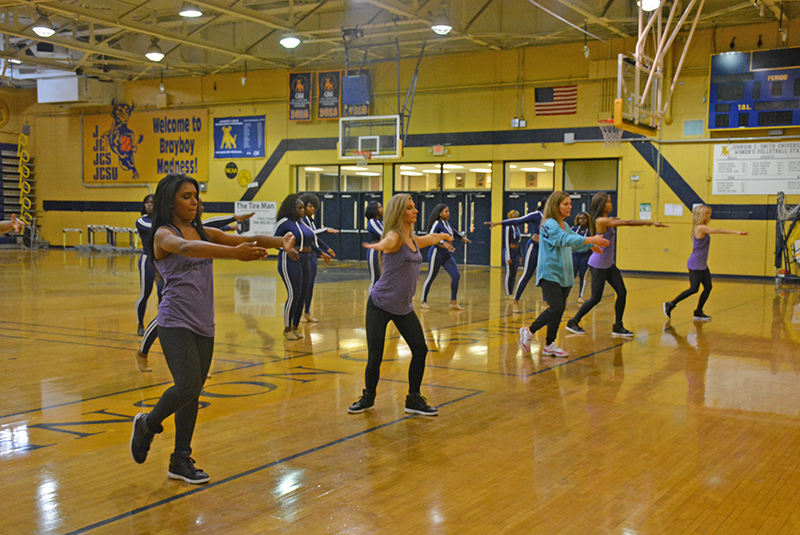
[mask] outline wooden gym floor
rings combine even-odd
[[[5,497],[1,533],[172,534],[176,533],[429,534],[787,534],[800,532],[800,345],[800,291],[777,292],[773,283],[716,280],[706,311],[714,317],[711,323],[693,323],[694,296],[675,309],[671,326],[665,323],[660,304],[688,286],[687,277],[626,277],[629,298],[624,324],[637,335],[631,340],[612,339],[613,291],[582,323],[587,336],[558,336],[569,359],[541,357],[539,337],[530,356],[518,349],[518,332],[542,307],[540,290],[530,285],[517,315],[502,297],[500,268],[462,268],[461,298],[465,312],[448,311],[449,278],[443,271],[433,286],[430,311],[420,312],[430,349],[422,393],[441,410],[435,419],[403,414],[409,351],[391,330],[375,411],[351,416],[345,410],[360,394],[366,355],[363,325],[367,283],[365,265],[322,267],[312,310],[321,322],[303,326],[305,341],[287,342],[281,337],[284,290],[273,262],[215,261],[217,335],[212,377],[206,383],[193,444],[196,463],[211,475],[210,485],[194,486],[166,478],[174,427],[170,418],[143,465],[133,463],[128,448],[133,415],[149,407],[172,382],[157,343],[151,356],[153,373],[138,373],[134,361],[138,280],[135,256],[82,255],[72,251],[24,251],[0,249],[2,404],[0,419],[0,476]],[[147,320],[155,314],[155,296],[151,296]],[[567,313],[577,310],[574,290]]]

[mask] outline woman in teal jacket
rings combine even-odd
[[[572,254],[573,250],[580,252],[590,249],[601,254],[601,247],[609,246],[609,241],[600,236],[582,236],[575,233],[564,221],[571,213],[571,200],[568,194],[562,191],[556,191],[548,198],[544,211],[544,219],[540,228],[537,276],[537,285],[542,289],[543,299],[549,306],[533,322],[529,327],[521,327],[520,332],[520,345],[525,352],[530,352],[530,343],[533,333],[547,325],[546,344],[542,349],[542,354],[548,356],[565,357],[569,354],[555,344],[558,328],[566,306],[566,301],[574,281]]]

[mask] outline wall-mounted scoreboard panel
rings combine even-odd
[[[709,95],[708,126],[710,131],[746,128],[776,128],[800,126],[800,47],[747,52],[728,52],[711,56]]]

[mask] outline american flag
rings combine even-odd
[[[575,114],[577,109],[577,85],[570,86],[535,88],[535,107],[536,115],[558,115]]]

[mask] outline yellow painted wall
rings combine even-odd
[[[590,58],[583,57],[583,43],[514,50],[422,58],[408,134],[427,134],[508,130],[520,107],[519,94],[523,96],[528,129],[597,127],[602,81],[589,78],[597,60],[614,60],[618,53],[633,50],[634,39],[616,39],[609,44],[590,42]],[[619,158],[618,213],[624,219],[637,219],[639,203],[651,203],[654,217],[670,225],[669,229],[621,228],[618,241],[618,266],[628,270],[685,272],[685,262],[690,250],[690,207],[679,217],[664,217],[664,205],[680,201],[628,142],[617,148],[606,148],[600,142],[567,144],[557,142],[543,144],[451,146],[445,158],[433,158],[428,147],[406,148],[402,162],[427,162],[488,161],[499,171],[507,160],[556,160],[556,185],[561,187],[564,159]],[[35,158],[39,209],[43,200],[80,201],[140,201],[150,188],[88,188],[81,183],[81,113],[107,112],[110,107],[94,108],[35,104],[35,92],[2,89],[0,97],[12,104],[12,119],[0,132],[0,142],[15,142],[17,133],[25,122],[33,128],[30,148]],[[208,108],[209,121],[221,116],[266,114],[266,153],[269,157],[283,139],[334,138],[339,134],[337,121],[288,122],[287,118],[288,71],[250,71],[243,86],[241,73],[163,80],[170,108]],[[706,120],[709,55],[725,51],[735,35],[738,50],[756,49],[758,36],[763,35],[763,48],[774,48],[775,23],[696,33],[673,100],[671,124],[663,127],[663,141],[681,140],[684,119]],[[714,236],[709,266],[714,273],[756,276],[773,276],[774,221],[712,221],[712,225],[749,231],[750,237]],[[775,204],[775,196],[711,196],[712,143],[676,144],[662,143],[662,154],[704,201],[713,204]],[[279,201],[295,188],[294,167],[301,165],[333,165],[340,163],[334,150],[288,151],[255,199]],[[61,244],[61,228],[99,224],[132,227],[138,213],[50,212],[41,216],[42,237],[54,244]],[[534,87],[576,83],[578,87],[578,114],[537,118],[534,107]],[[373,82],[373,115],[397,114],[397,68],[394,62],[370,65]],[[227,160],[214,160],[210,150],[207,202],[232,202],[240,199],[245,189],[222,173]],[[125,83],[118,94],[135,102],[138,110],[155,110],[159,96],[159,79]],[[497,170],[492,180],[492,215],[495,220],[502,218],[502,179]],[[416,59],[401,61],[401,103],[411,80]],[[267,159],[236,160],[237,165],[256,176]],[[492,264],[500,265],[500,233],[493,233]],[[392,162],[385,164],[384,184],[391,185]],[[788,35],[799,35],[800,23],[792,22]],[[680,38],[671,62],[676,66],[682,45]],[[765,131],[753,130],[735,136],[763,135]],[[799,135],[800,129],[786,129],[784,135]],[[633,173],[641,178],[635,183],[629,179]],[[213,143],[213,130],[209,128],[209,144]],[[518,86],[520,64],[523,84]],[[798,195],[788,202],[800,202]]]

